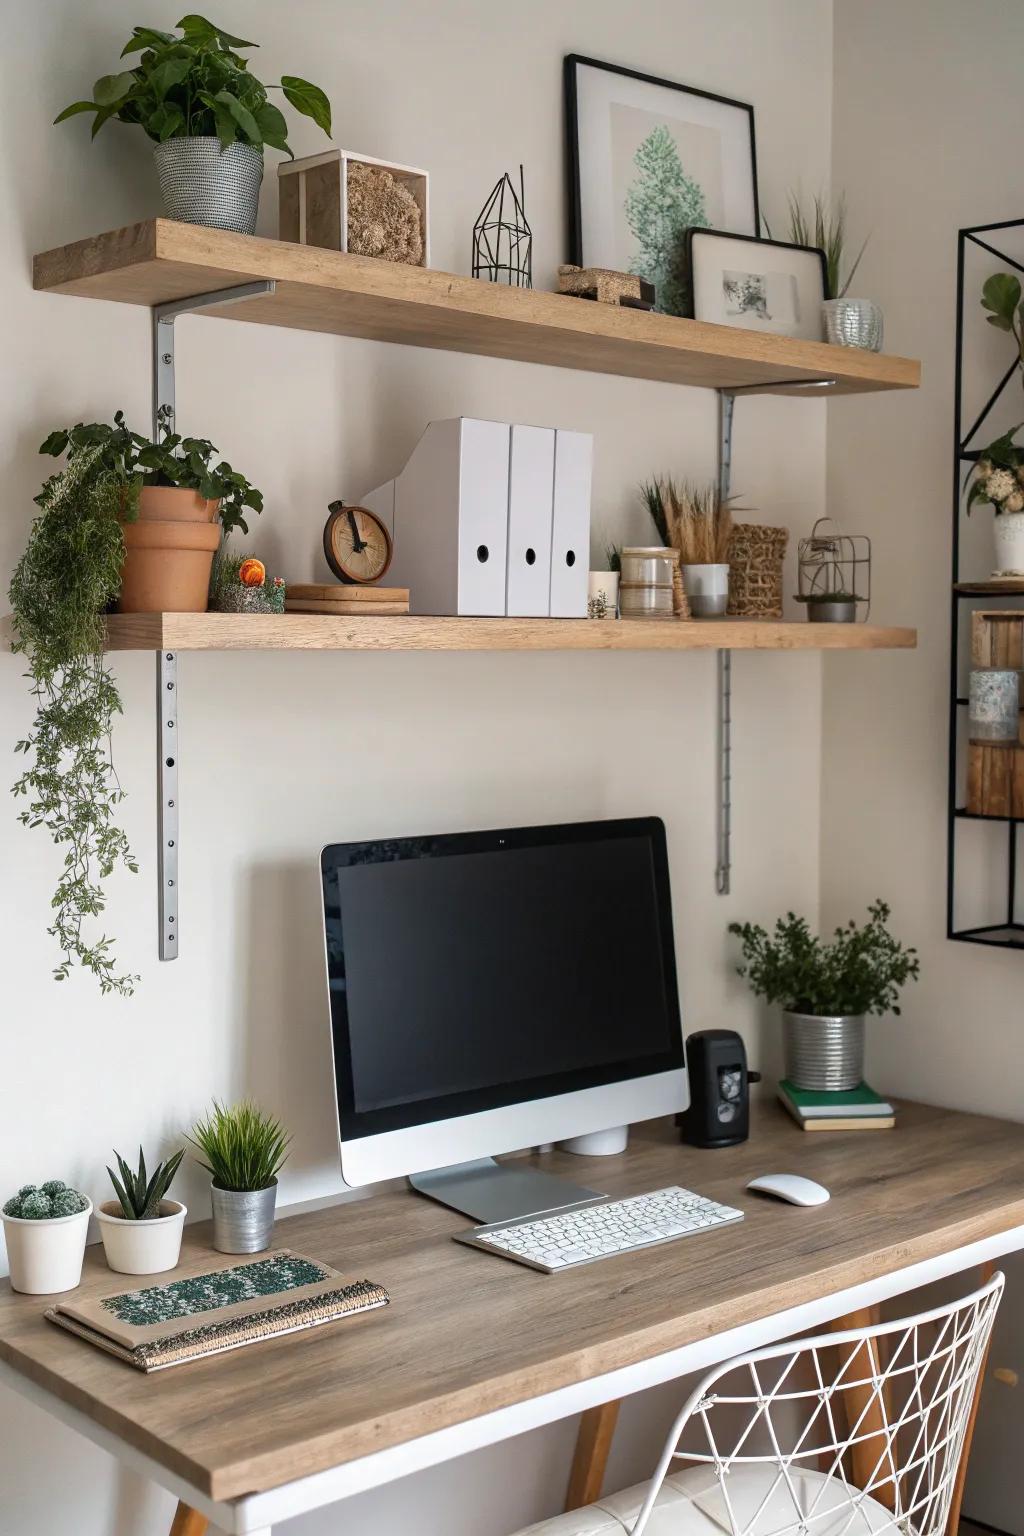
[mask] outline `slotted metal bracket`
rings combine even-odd
[[[177,654],[161,650],[157,655],[156,680],[157,811],[159,958],[164,961],[175,959],[180,951],[179,894],[179,751]],[[175,320],[179,315],[275,292],[274,280],[260,280],[160,304],[152,309],[153,375],[153,439],[159,439],[161,418],[173,431],[175,414]]]
[[[717,653],[716,689],[717,697],[717,855],[715,875],[716,892],[720,895],[728,895],[731,887],[732,840],[732,652],[721,648]],[[747,394],[828,390],[837,384],[836,378],[818,380],[796,380],[767,385],[752,385],[718,390],[719,418],[718,484],[720,497],[725,501],[731,492],[732,438],[735,400],[738,395]]]

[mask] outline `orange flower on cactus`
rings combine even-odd
[[[263,562],[256,558],[251,557],[244,560],[239,570],[239,579],[242,585],[249,587],[260,587],[264,585],[266,578],[266,571]]]

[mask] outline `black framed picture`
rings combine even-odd
[[[658,310],[685,315],[690,303],[685,265],[685,231],[692,227],[723,229],[756,237],[759,226],[753,106],[579,55],[568,55],[564,62],[569,178],[570,261],[635,273],[655,283]]]
[[[685,263],[692,289],[692,317],[701,320],[763,333],[822,341],[822,303],[828,297],[826,256],[820,249],[706,229],[690,229],[685,236]]]

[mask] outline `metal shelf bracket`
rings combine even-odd
[[[178,862],[179,836],[179,754],[177,654],[161,650],[156,657],[157,831],[159,959],[166,961],[176,959],[180,950]],[[175,320],[181,314],[275,292],[275,280],[260,280],[164,303],[152,309],[153,378],[153,439],[159,439],[161,412],[169,412],[168,423],[173,430],[175,407]]]

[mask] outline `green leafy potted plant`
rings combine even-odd
[[[123,795],[111,758],[111,727],[122,706],[117,684],[103,657],[104,615],[118,597],[125,558],[125,530],[137,517],[141,479],[135,459],[143,439],[130,431],[119,411],[112,424],[81,424],[49,434],[40,452],[67,455],[66,465],[48,478],[35,500],[39,508],[10,585],[16,651],[26,655],[36,711],[32,728],[15,749],[29,760],[12,792],[28,802],[18,819],[28,827],[44,826],[65,857],[52,903],[51,933],[62,953],[53,975],[62,981],[76,963],[95,974],[102,991],[131,995],[136,977],[116,970],[109,937],[88,938],[86,925],[105,911],[104,883],[118,865],[137,870],[125,835],[113,818]]]
[[[994,510],[994,577],[1024,577],[1024,451],[1012,441],[1021,426],[1016,426],[986,447],[971,471],[967,507],[968,515],[977,503],[989,504]]]
[[[211,1176],[214,1248],[223,1253],[260,1252],[269,1246],[274,1223],[278,1173],[286,1159],[290,1138],[278,1120],[247,1099],[230,1108],[214,1099],[210,1113],[196,1124],[189,1139],[201,1154],[200,1163]]]
[[[255,232],[265,144],[291,155],[285,118],[267,92],[280,89],[288,103],[331,135],[331,107],[324,91],[297,76],[283,75],[279,85],[264,86],[249,70],[247,60],[236,50],[258,46],[221,29],[202,16],[190,13],[176,23],[181,35],[137,25],[120,56],[140,55],[132,67],[96,80],[92,99],[75,101],[57,116],[56,123],[81,113],[93,113],[92,137],[111,119],[140,127],[155,145],[154,155],[167,212],[173,219],[251,234]]]
[[[151,1274],[173,1269],[179,1258],[186,1208],[181,1202],[167,1198],[167,1193],[184,1156],[184,1149],[177,1150],[165,1163],[158,1163],[150,1176],[147,1171],[143,1150],[140,1145],[138,1169],[135,1173],[118,1152],[114,1153],[120,1177],[108,1166],[107,1171],[118,1199],[101,1203],[96,1212],[108,1266],[118,1272],[132,1274]]]
[[[741,938],[744,963],[738,969],[758,996],[783,1007],[785,1076],[795,1088],[835,1092],[857,1087],[863,1078],[865,1014],[901,1013],[898,1004],[901,987],[919,975],[917,951],[903,946],[887,930],[890,908],[880,899],[868,907],[870,921],[859,929],[853,920],[836,930],[830,943],[811,933],[806,920],[789,913],[777,921],[773,937],[758,925],[733,923],[728,930]]]
[[[848,297],[848,291],[868,243],[866,238],[852,264],[845,270],[843,262],[846,245],[846,199],[841,196],[833,206],[821,195],[813,197],[811,215],[806,214],[799,195],[791,193],[789,197],[790,238],[793,244],[824,251],[828,292],[823,307],[825,338],[829,343],[880,351],[883,343],[883,315],[878,305],[868,300]]]
[[[23,1186],[3,1205],[2,1214],[12,1289],[29,1294],[47,1294],[74,1289],[80,1283],[91,1204],[88,1198],[58,1179],[48,1181],[40,1186],[29,1184]]]

